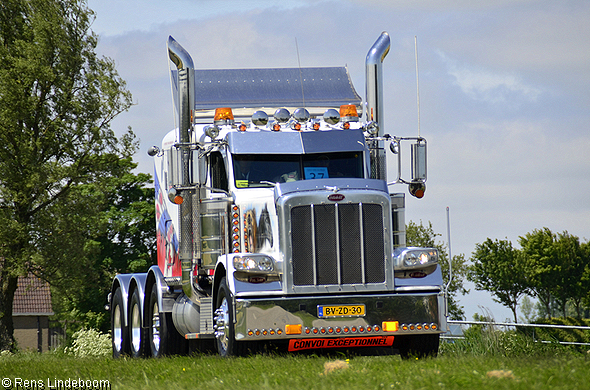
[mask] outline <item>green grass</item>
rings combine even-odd
[[[56,380],[108,380],[112,389],[286,389],[470,389],[590,389],[590,355],[584,351],[552,345],[525,344],[522,348],[508,348],[510,344],[521,345],[523,341],[512,336],[506,341],[491,340],[495,335],[480,334],[462,342],[441,345],[441,352],[437,358],[403,360],[398,356],[330,356],[275,354],[239,358],[223,359],[213,355],[198,355],[157,359],[144,359],[78,358],[60,353],[37,354],[23,353],[0,358],[0,378],[28,380],[42,382],[44,390],[52,387]],[[337,360],[342,364],[330,372],[325,369]]]

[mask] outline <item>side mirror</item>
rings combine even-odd
[[[172,147],[171,149],[164,151],[168,161],[168,188],[183,186],[183,174],[182,155],[184,151],[180,148]],[[186,185],[193,185],[204,184],[206,179],[206,169],[205,158],[199,158],[199,150],[190,150],[188,157],[189,161],[188,182]]]
[[[418,141],[414,144],[412,144],[411,153],[411,161],[412,181],[426,181],[427,175],[427,160],[426,145],[426,141],[422,139],[418,139]]]

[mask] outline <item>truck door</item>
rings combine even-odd
[[[228,177],[225,162],[220,152],[213,152],[208,157],[209,174],[208,181],[210,187],[207,191],[207,196],[200,201],[201,247],[201,266],[206,269],[214,269],[219,256],[223,255],[229,252],[229,210],[232,200],[227,192],[229,187],[228,182]]]

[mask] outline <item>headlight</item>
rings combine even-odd
[[[268,256],[262,255],[246,255],[244,256],[238,256],[234,257],[234,267],[237,271],[254,272],[264,272],[266,273],[274,271],[274,262],[272,258]]]
[[[429,266],[438,263],[438,250],[434,248],[404,248],[398,256],[398,260],[397,263],[399,267],[404,268],[420,268]]]

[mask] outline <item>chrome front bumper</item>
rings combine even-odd
[[[244,341],[265,340],[285,340],[297,338],[327,338],[381,336],[392,336],[408,334],[428,334],[446,332],[445,299],[443,292],[406,293],[358,295],[278,297],[268,298],[236,298],[235,303],[235,339]],[[365,305],[365,314],[360,316],[321,318],[318,312],[320,306],[332,306],[345,305]]]

